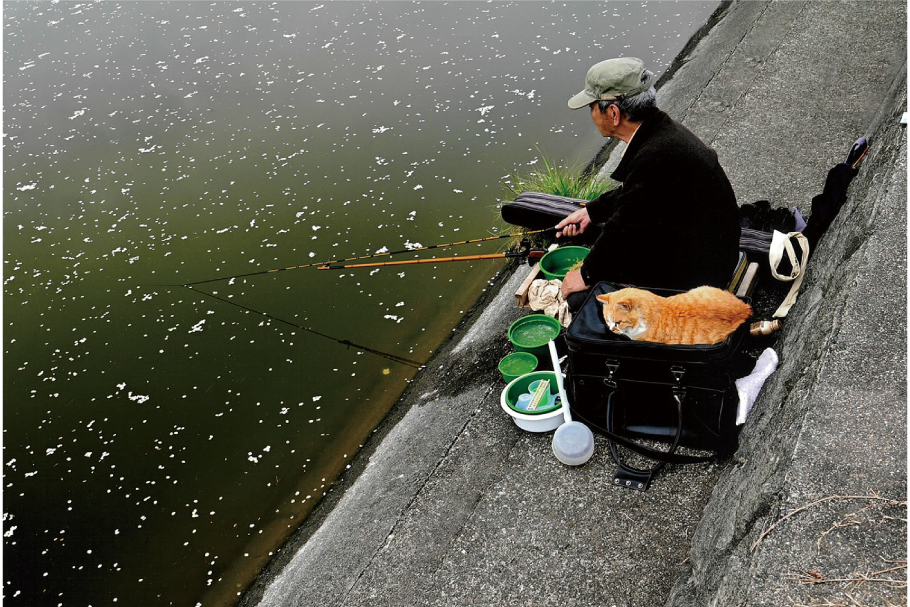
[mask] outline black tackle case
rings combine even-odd
[[[595,296],[619,289],[603,281],[593,287],[565,333],[565,340],[568,352],[567,389],[572,415],[595,431],[607,435],[613,456],[619,466],[614,484],[646,490],[652,477],[665,462],[688,463],[710,459],[674,454],[678,446],[718,452],[732,452],[737,446],[738,427],[735,423],[738,397],[734,382],[734,363],[749,323],[744,323],[723,342],[711,345],[670,345],[638,341],[614,334],[607,329],[602,312],[603,306]],[[659,462],[648,471],[632,468],[620,462],[616,442]],[[646,448],[629,439],[647,439],[671,444],[667,451]],[[664,297],[682,293],[676,290],[647,288],[651,292]]]
[[[588,200],[564,197],[533,191],[522,191],[514,201],[502,205],[500,209],[502,219],[507,223],[524,227],[533,230],[540,230],[553,227],[572,213],[583,208]]]

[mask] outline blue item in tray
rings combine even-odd
[[[547,387],[544,388],[545,392],[539,400],[534,404],[534,397],[537,390],[543,380],[536,380],[529,385],[528,392],[520,394],[517,399],[516,408],[523,411],[542,409],[550,409],[554,407],[558,395],[550,393],[548,387],[549,383],[547,380]]]

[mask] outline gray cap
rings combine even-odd
[[[625,57],[605,60],[592,66],[587,73],[585,83],[585,89],[570,99],[567,106],[572,109],[579,109],[599,100],[605,100],[614,101],[623,99],[639,94],[649,89],[653,85],[654,75],[646,71],[644,64],[640,59],[632,57]]]

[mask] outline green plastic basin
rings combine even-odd
[[[536,381],[545,379],[549,380],[549,391],[551,395],[558,395],[558,387],[556,383],[555,373],[548,371],[537,371],[522,376],[513,381],[507,388],[504,396],[506,403],[512,410],[525,415],[538,415],[545,414],[560,408],[561,404],[558,399],[554,405],[548,406],[541,406],[537,410],[529,411],[523,410],[518,407],[518,399],[521,394],[528,393],[531,386]]]
[[[588,248],[579,246],[565,246],[556,249],[545,254],[541,259],[539,263],[539,267],[541,271],[548,280],[558,279],[562,280],[571,268],[586,257],[590,251]]]
[[[503,358],[499,363],[498,368],[505,382],[508,383],[520,376],[534,371],[538,365],[538,361],[536,356],[528,352],[514,352]]]
[[[555,318],[542,314],[530,314],[514,321],[508,330],[508,338],[517,352],[528,352],[535,355],[538,360],[549,356],[547,343],[557,337],[561,330],[561,326]]]

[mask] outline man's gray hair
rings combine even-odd
[[[613,101],[605,100],[601,100],[597,102],[601,113],[606,113],[610,105],[616,105],[622,115],[632,122],[640,122],[646,118],[657,108],[656,99],[656,88],[652,86],[643,92],[628,98]],[[653,75],[650,71],[645,70],[642,75],[642,82]]]

